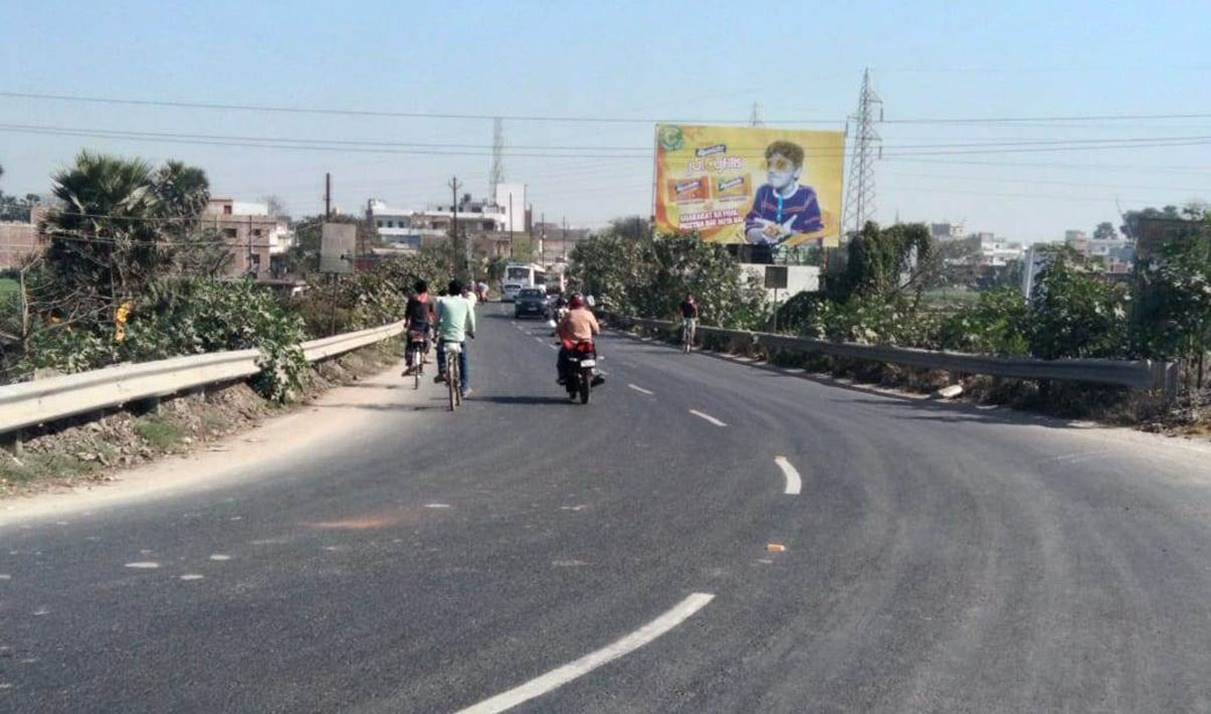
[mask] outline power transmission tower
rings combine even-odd
[[[754,102],[752,106],[749,123],[751,127],[763,127],[764,125],[762,107],[760,103]]]
[[[876,195],[874,162],[882,156],[881,138],[874,127],[875,123],[883,119],[883,102],[875,92],[871,82],[870,71],[868,67],[864,72],[857,114],[850,118],[854,128],[849,178],[847,184],[843,227],[852,232],[860,232],[865,222],[874,216]]]
[[[497,186],[505,181],[505,173],[503,161],[504,138],[503,125],[503,120],[497,116],[493,123],[492,163],[489,180],[490,184],[489,189],[488,202],[495,204],[497,200]]]

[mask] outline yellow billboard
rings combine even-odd
[[[658,232],[669,233],[695,233],[710,242],[775,246],[794,246],[817,241],[828,248],[838,245],[843,181],[844,137],[843,132],[801,131],[754,127],[695,126],[663,124],[656,127],[655,212]]]

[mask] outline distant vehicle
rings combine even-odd
[[[544,290],[540,288],[523,288],[515,295],[514,319],[519,319],[523,317],[535,317],[541,319],[547,319],[549,311],[549,304]]]
[[[505,272],[501,287],[502,301],[514,301],[521,290],[526,288],[545,287],[547,275],[542,266],[535,264],[510,263],[505,266]]]

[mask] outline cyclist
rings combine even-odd
[[[687,294],[685,299],[680,306],[682,321],[683,340],[688,339],[688,344],[692,346],[694,339],[699,313],[699,307],[692,294]]]
[[[565,385],[568,363],[568,351],[581,342],[595,342],[595,336],[600,333],[600,327],[593,313],[587,308],[584,298],[579,294],[574,294],[569,303],[569,310],[557,327],[557,334],[561,344],[557,362],[558,384]],[[598,373],[593,379],[592,385],[596,386],[604,382],[604,378]]]
[[[431,331],[436,322],[434,304],[429,295],[427,281],[419,280],[414,285],[415,293],[409,297],[405,311],[405,334],[408,340],[412,339],[413,333],[419,333],[423,335],[424,346],[422,352],[422,359],[428,354],[430,347],[430,337]],[[420,366],[412,363],[412,354],[409,349],[406,353],[406,368],[402,375],[407,376]]]
[[[462,347],[459,356],[459,371],[461,375],[461,393],[464,398],[471,395],[469,363],[466,337],[474,338],[476,326],[475,314],[470,302],[463,295],[463,284],[457,279],[450,281],[447,288],[447,294],[437,300],[436,310],[437,318],[437,357],[439,373],[433,381],[440,383],[446,380],[445,343],[458,342]]]

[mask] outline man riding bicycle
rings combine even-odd
[[[436,307],[437,321],[437,356],[439,373],[433,381],[440,383],[446,380],[446,344],[457,343],[462,347],[458,354],[461,394],[465,398],[471,394],[468,352],[465,342],[467,336],[474,338],[476,326],[474,310],[468,300],[462,296],[463,286],[458,279],[450,281],[446,295],[438,299]]]
[[[415,284],[415,294],[409,297],[405,311],[405,331],[406,339],[410,341],[418,339],[423,341],[422,361],[429,351],[431,331],[436,322],[434,304],[430,297],[426,281],[418,280]],[[420,368],[420,364],[413,364],[413,355],[412,350],[406,350],[406,367],[403,376],[411,374],[414,370]]]
[[[685,299],[680,306],[682,321],[683,342],[689,345],[693,344],[699,313],[699,307],[692,294],[687,294]]]

